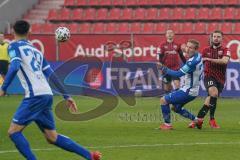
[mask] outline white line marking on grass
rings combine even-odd
[[[134,148],[149,147],[153,147],[170,146],[191,146],[208,145],[240,145],[240,142],[197,142],[195,143],[184,143],[166,144],[138,144],[126,145],[104,146],[87,147],[85,148],[94,149],[106,149],[123,148]],[[45,148],[41,149],[31,149],[34,151],[50,151],[61,150],[58,148]],[[15,150],[2,150],[1,152],[0,150],[0,154],[11,153],[15,153],[19,151]]]

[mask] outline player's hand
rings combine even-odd
[[[5,94],[5,92],[4,91],[0,89],[0,97],[4,96]]]
[[[79,111],[78,110],[77,106],[75,102],[72,98],[68,98],[67,101],[67,106],[71,111],[75,113],[75,112]]]
[[[157,62],[157,67],[160,69],[164,66],[161,62]]]
[[[184,52],[186,52],[186,44],[184,42],[181,46],[181,50]]]

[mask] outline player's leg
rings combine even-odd
[[[197,119],[196,116],[186,109],[184,108],[182,104],[175,104],[174,107],[175,105],[174,111],[183,117],[184,117],[193,121],[195,121]]]
[[[208,96],[205,100],[204,104],[202,108],[200,110],[197,117],[200,118],[202,118],[203,119],[208,112],[210,107],[209,106],[210,100],[210,96]]]
[[[172,81],[170,76],[169,75],[165,75],[167,76],[164,76],[163,81],[163,86],[165,93],[166,94],[170,93],[172,91],[172,87],[171,82]]]
[[[161,98],[160,101],[161,109],[163,117],[164,123],[162,125],[161,124],[159,128],[163,130],[168,130],[172,129],[171,121],[170,108],[169,103],[166,101],[165,96]]]
[[[219,93],[219,91],[217,87],[210,87],[209,89],[210,101],[209,99],[210,114],[210,119],[209,123],[212,129],[213,128],[220,128],[219,124],[218,126],[215,119],[215,113],[217,105],[217,100]]]
[[[24,131],[25,126],[23,125],[19,125],[15,123],[11,123],[10,128],[9,126],[8,134],[10,138],[15,145],[19,152],[28,160],[36,160],[36,158],[31,150],[30,146],[27,140],[22,133],[23,129]]]
[[[53,144],[67,151],[75,153],[83,157],[88,160],[100,160],[101,156],[102,155],[98,152],[92,152],[92,153],[79,144],[75,142],[71,139],[70,138],[63,135],[57,133],[55,129],[55,124],[53,116],[52,111],[51,109],[46,109],[46,110],[42,112],[42,114],[37,117],[39,118],[35,121],[38,126],[44,134],[47,141],[51,144]]]

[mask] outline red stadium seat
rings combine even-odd
[[[91,25],[90,23],[89,23],[83,23],[79,25],[79,33],[91,33],[91,28],[92,30]]]
[[[99,1],[97,0],[89,0],[88,3],[89,6],[99,6]]]
[[[184,33],[185,34],[189,33],[193,33],[193,24],[189,22],[185,22],[187,23],[181,23],[180,33]]]
[[[93,27],[92,32],[93,33],[104,33],[105,29],[105,27],[104,23],[95,23],[94,25],[93,23],[92,29]]]
[[[238,5],[239,4],[239,0],[225,0],[225,4],[230,5]]]
[[[74,6],[75,4],[75,0],[65,0],[64,2],[64,6]]]
[[[136,22],[134,24],[133,22],[130,26],[130,32],[133,33],[141,33],[142,28],[141,24],[142,26],[142,23]]]
[[[78,33],[79,25],[76,23],[70,23],[69,25],[68,23],[68,28],[69,28],[71,33],[75,34]]]
[[[129,24],[127,23],[119,23],[118,27],[119,25],[118,29],[118,33],[129,33]]]
[[[96,16],[96,9],[92,8],[88,8],[90,9],[86,9],[85,12],[84,16],[83,17],[84,20],[95,20]]]
[[[175,8],[174,10],[173,8],[172,14],[170,18],[171,19],[179,20],[183,18],[184,16],[184,12],[183,8]]]
[[[157,23],[155,29],[155,33],[157,33],[161,34],[165,33],[168,27],[168,24],[166,23]]]
[[[161,3],[161,1],[159,0],[148,0],[149,5],[153,5],[152,6],[156,5],[160,5]]]
[[[143,26],[142,33],[149,33],[147,34],[153,33],[155,25],[152,23],[144,23]]]
[[[117,31],[117,30],[118,27],[116,23],[110,23],[106,24],[106,33],[116,33]]]
[[[159,14],[158,19],[162,20],[166,20],[170,19],[172,10],[169,8],[165,8],[161,9],[160,7],[159,12]]]
[[[216,30],[219,30],[220,28],[220,27],[219,23],[208,23],[207,26],[207,33],[209,34]]]
[[[104,8],[100,8],[102,9],[98,9],[97,12],[96,20],[106,20],[108,16],[108,9]]]
[[[148,0],[138,0],[137,4],[138,6],[142,6],[149,5],[149,4]]]
[[[138,20],[144,20],[145,19],[145,15],[146,11],[144,8],[138,8],[134,10],[134,14],[133,19]]]
[[[235,9],[234,19],[239,19],[240,15],[240,9]]]
[[[110,10],[109,13],[108,18],[106,19],[113,20],[119,20],[119,19],[121,15],[121,9],[117,8],[114,8]]]
[[[211,5],[212,4],[212,0],[200,0],[202,5]],[[214,2],[215,2],[215,1],[214,0]]]
[[[31,33],[34,34],[40,34],[42,29],[42,24],[34,23],[36,24],[32,24],[31,27]]]
[[[215,2],[214,0],[214,5],[224,5],[225,4],[225,0],[216,0]]]
[[[201,22],[199,23],[195,23],[194,28],[194,33],[203,34],[201,33],[206,33],[206,24]]]
[[[49,23],[45,23],[47,24],[42,25],[42,32],[46,34],[53,34],[54,33],[56,28],[55,24]]]
[[[112,3],[113,6],[124,6],[125,4],[124,0],[113,0]]]
[[[178,5],[176,6],[181,5],[188,5],[188,0],[176,0],[175,3],[175,5]]]
[[[230,7],[232,8],[225,8],[223,14],[223,19],[227,20],[231,20],[235,18],[235,12],[236,14],[235,9],[236,8]]]
[[[126,0],[125,3],[126,6],[136,6],[137,4],[137,0]]]
[[[148,10],[147,8],[146,14],[146,18],[145,19],[149,20],[153,20],[158,19],[158,9],[156,8],[149,8]]]
[[[174,5],[175,3],[175,1],[173,0],[161,0],[161,3],[161,4],[166,5]],[[160,0],[159,0],[159,1],[160,1]]]
[[[76,6],[87,6],[88,4],[88,0],[77,0]]]
[[[211,11],[211,13],[209,17],[209,19],[216,20],[221,20],[223,16],[221,15],[223,15],[222,12],[223,12],[222,8],[213,8]]]
[[[70,19],[75,20],[82,20],[83,18],[83,9],[74,9],[72,14],[72,18]]]
[[[133,17],[133,12],[132,8],[126,8],[122,10],[122,14],[120,18],[120,19],[125,20],[131,20]]]
[[[225,23],[221,23],[220,28],[221,31],[225,34],[231,34],[232,33],[233,23],[229,23],[223,22]]]
[[[200,4],[200,0],[189,0],[188,4],[191,6],[194,5],[199,5]]]
[[[99,0],[98,4],[99,2],[99,5],[104,6],[111,6],[112,5],[112,1],[110,0]]]
[[[184,19],[189,20],[193,20],[196,18],[195,14],[196,12],[196,8],[189,8],[185,10],[185,14]]]
[[[58,18],[58,10],[54,9],[52,9],[49,11],[48,18],[46,19],[51,20],[57,20]]]
[[[197,17],[198,19],[202,19],[205,20],[209,18],[209,9],[207,8],[200,8],[198,11]]]
[[[180,33],[180,27],[181,27],[180,23],[170,23],[168,27],[168,29],[170,29],[174,31],[174,33]]]
[[[69,10],[70,9],[64,8],[60,10],[60,15],[59,20],[66,21],[68,21],[69,20],[71,15],[71,11]]]
[[[237,24],[236,22],[233,28],[233,33],[236,34],[240,34],[240,23],[238,22]]]

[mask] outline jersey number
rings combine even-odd
[[[41,54],[38,52],[29,48],[27,48],[23,50],[26,56],[32,56],[32,60],[31,60],[30,64],[34,72],[40,71],[41,69],[41,60],[42,62]]]

